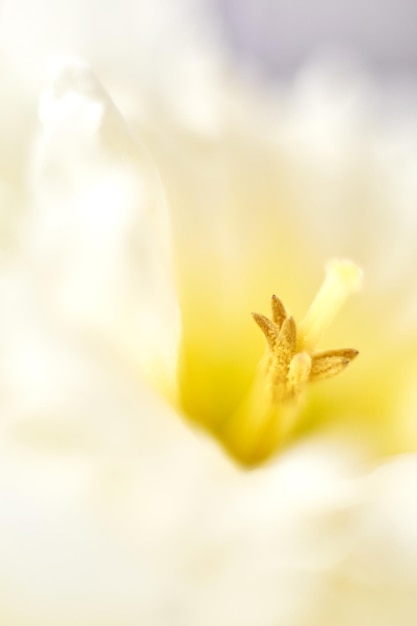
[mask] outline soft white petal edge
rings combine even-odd
[[[31,264],[57,316],[62,316],[69,322],[88,331],[108,348],[120,351],[136,363],[147,378],[158,384],[173,384],[180,327],[180,318],[174,283],[171,244],[170,221],[165,196],[157,170],[146,150],[130,132],[121,116],[90,69],[81,62],[60,67],[42,96],[39,109],[42,128],[34,155],[33,182],[35,194],[35,206],[26,242],[32,256]]]

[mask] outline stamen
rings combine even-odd
[[[272,351],[278,339],[279,332],[279,328],[270,320],[265,316],[261,314],[256,313],[252,313],[252,317],[261,329]]]
[[[280,299],[272,295],[272,320],[260,313],[252,313],[254,319],[264,335],[267,345],[266,352],[253,385],[243,403],[222,429],[220,437],[235,457],[248,466],[257,464],[270,457],[291,432],[300,414],[301,401],[306,385],[313,381],[326,379],[341,373],[357,355],[357,350],[346,348],[318,352],[314,349],[322,334],[330,324],[348,296],[360,287],[362,271],[351,261],[332,260],[326,267],[326,277],[303,322],[298,328],[293,318],[289,315]]]
[[[289,390],[295,397],[299,393],[304,384],[309,380],[312,363],[312,358],[307,352],[302,352],[296,354],[291,360],[288,373],[288,384]]]
[[[353,359],[358,355],[358,351],[353,349],[337,349],[320,352],[315,352],[312,356],[311,370],[309,378],[310,381],[324,379],[332,377],[342,372]]]
[[[323,283],[308,311],[304,319],[300,324],[298,330],[298,350],[305,350],[310,351],[314,349],[321,337],[323,333],[330,325],[338,312],[348,297],[360,288],[362,280],[362,272],[356,264],[348,260],[331,260],[326,267],[326,275]]]
[[[275,295],[273,295],[271,300],[272,316],[273,321],[278,327],[280,329],[284,321],[287,317],[287,313],[285,308],[281,300]]]

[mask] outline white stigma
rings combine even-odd
[[[310,351],[316,346],[321,336],[330,325],[348,297],[361,288],[363,272],[356,264],[349,260],[340,260],[334,259],[326,264],[326,275],[323,283],[308,311],[304,319],[299,326],[298,333],[299,349]]]

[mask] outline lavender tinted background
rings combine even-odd
[[[219,13],[222,26],[233,51],[254,69],[272,76],[283,76],[291,74],[313,56],[332,49],[345,51],[356,54],[375,72],[382,75],[401,72],[407,70],[417,74],[417,0],[212,0]]]

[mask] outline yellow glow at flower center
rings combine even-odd
[[[351,261],[333,260],[327,264],[325,279],[305,317],[298,327],[279,298],[274,295],[271,301],[271,318],[259,313],[251,314],[266,339],[266,351],[248,392],[239,405],[227,418],[220,421],[196,419],[204,426],[209,429],[238,461],[249,466],[258,464],[269,458],[280,447],[289,428],[296,422],[304,389],[307,383],[332,377],[343,371],[358,354],[356,350],[349,348],[317,351],[316,346],[323,333],[327,329],[347,298],[361,286],[362,271]],[[195,418],[191,411],[191,419]]]

